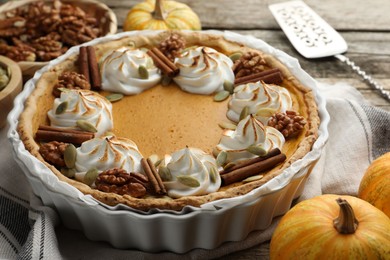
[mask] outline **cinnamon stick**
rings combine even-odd
[[[161,195],[167,194],[164,186],[153,164],[149,164],[148,160],[147,160],[144,158],[142,158],[141,161],[141,165],[143,168],[156,194]]]
[[[265,155],[264,156],[260,156],[243,161],[242,161],[231,167],[227,169],[225,169],[219,172],[221,176],[222,175],[225,174],[234,170],[247,166],[258,162],[263,161],[271,157],[273,157],[279,154],[281,154],[281,151],[277,148],[275,148],[271,150]]]
[[[89,67],[89,71],[91,87],[93,89],[101,90],[101,78],[97,61],[95,50],[93,46],[87,46],[88,63]]]
[[[78,62],[80,73],[85,76],[86,80],[89,82],[90,82],[89,67],[88,58],[87,47],[83,46],[81,48],[80,46],[79,53]]]
[[[88,134],[94,137],[94,133],[85,131],[78,130],[72,129],[62,128],[50,126],[44,125],[40,125],[38,129],[39,130],[53,131],[58,132],[74,133],[77,134]]]
[[[234,84],[234,85],[238,85],[250,83],[259,81],[263,81],[268,84],[280,84],[283,80],[282,74],[278,68],[273,68],[275,69],[272,69],[257,73],[242,77],[236,78]]]
[[[177,68],[175,64],[161,52],[158,48],[154,47],[155,48],[150,49],[147,53],[153,60],[156,66],[162,70],[162,72],[170,77],[172,77],[176,76],[179,72],[179,68]]]
[[[35,136],[36,140],[41,141],[49,142],[52,141],[56,141],[75,144],[78,145],[82,144],[84,142],[89,140],[93,138],[93,135],[89,134],[82,133],[66,132],[54,131],[42,130],[38,130]]]
[[[232,183],[240,181],[249,177],[257,174],[261,172],[272,168],[276,165],[286,160],[286,158],[285,154],[279,154],[275,156],[274,156],[262,161],[249,165],[243,167],[232,171],[228,173],[221,175],[222,185],[228,185]]]

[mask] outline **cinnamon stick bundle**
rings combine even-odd
[[[232,183],[237,182],[252,176],[258,174],[263,171],[273,168],[276,165],[286,160],[286,155],[281,153],[277,155],[273,156],[261,161],[248,165],[239,168],[231,171],[225,174],[221,175],[222,185],[228,185]]]
[[[166,191],[165,186],[164,186],[160,176],[157,171],[152,161],[148,158],[149,159],[142,158],[141,161],[141,165],[143,168],[152,186],[152,187],[156,194],[161,195],[165,195],[166,193]]]
[[[36,133],[35,138],[38,141],[46,141],[44,142],[56,141],[75,144],[78,145],[82,144],[84,142],[94,138],[94,134],[90,132],[80,131],[76,130],[59,128],[48,126],[40,125]]]
[[[100,74],[97,60],[95,50],[93,46],[81,46],[79,52],[78,62],[80,73],[84,75],[87,80],[90,84],[92,89],[100,90],[101,88],[101,78]]]
[[[263,81],[268,84],[280,84],[283,80],[283,78],[281,72],[278,68],[273,68],[275,69],[272,69],[257,73],[242,77],[236,78],[234,84],[234,85],[238,85],[250,83],[259,81]]]
[[[155,48],[150,49],[147,53],[153,60],[156,66],[157,67],[162,70],[163,73],[170,77],[173,77],[179,74],[179,68],[177,68],[175,64],[161,52],[158,48],[154,47]]]

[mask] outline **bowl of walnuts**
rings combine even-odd
[[[67,51],[70,47],[75,46],[99,37],[116,33],[117,29],[117,20],[115,14],[105,4],[92,0],[85,0],[81,1],[73,0],[22,0],[20,1],[9,1],[0,6],[0,55],[3,55],[18,63],[21,68],[24,79],[31,78],[34,73],[50,61],[58,57]]]

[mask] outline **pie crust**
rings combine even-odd
[[[96,199],[110,206],[123,204],[135,209],[146,211],[155,208],[161,209],[180,210],[188,205],[197,207],[208,202],[243,195],[264,184],[281,173],[294,162],[304,157],[311,149],[313,144],[317,138],[320,121],[314,95],[311,89],[303,85],[294,76],[287,67],[274,57],[238,43],[229,41],[218,35],[194,32],[183,32],[179,32],[186,40],[187,46],[208,46],[228,56],[236,52],[256,51],[262,54],[269,68],[280,68],[284,78],[281,86],[287,88],[293,100],[293,109],[306,119],[307,123],[304,130],[295,138],[287,140],[282,150],[287,158],[285,162],[280,164],[271,170],[263,173],[264,177],[256,181],[247,183],[239,182],[222,187],[216,192],[199,196],[188,196],[176,199],[165,197],[157,197],[135,198],[128,195],[122,195],[102,192],[76,180],[67,178],[52,165],[46,162],[39,153],[39,144],[35,141],[34,137],[39,125],[48,125],[47,112],[51,109],[55,97],[52,94],[52,90],[60,74],[65,71],[77,71],[77,55],[72,55],[42,74],[37,82],[36,87],[25,103],[25,108],[19,119],[18,132],[27,150],[34,156],[47,165],[60,181],[64,181],[80,190],[83,194],[90,194]],[[189,146],[197,147],[211,153],[222,130],[217,126],[219,122],[215,122],[221,115],[207,116],[212,110],[219,112],[227,110],[227,102],[216,103],[212,101],[212,96],[201,96],[182,92],[173,82],[170,86],[156,86],[134,97],[129,96],[118,102],[113,104],[114,124],[114,133],[118,136],[124,136],[134,140],[137,144],[141,153],[146,157],[155,152],[160,155],[184,148],[182,144],[190,142]],[[157,106],[155,102],[143,111],[139,105],[134,111],[138,111],[142,117],[137,117],[136,113],[120,113],[124,109],[138,105],[157,96],[165,95],[169,96],[173,93],[183,98],[190,102],[193,98],[208,107],[208,109],[198,109],[192,116],[188,115],[180,119],[182,125],[172,132],[166,134],[167,129],[156,129],[161,123],[151,120],[150,111],[162,114],[172,111],[172,106],[176,106],[180,98],[170,99],[171,106]],[[117,40],[104,41],[95,45],[95,49],[98,59],[109,52],[122,46],[131,45],[148,48],[153,47],[169,36],[172,32],[167,31],[150,35],[125,36]],[[137,124],[129,130],[129,123],[137,118],[156,123],[152,127],[153,131],[142,131]],[[210,134],[203,138],[197,138],[196,124],[186,128],[189,122],[193,123],[198,121],[202,123],[202,132],[209,130]],[[160,133],[165,136],[173,137],[162,145],[163,149],[157,148],[160,144],[151,142]],[[193,133],[186,137],[183,142],[175,142],[175,137],[192,129]],[[149,111],[146,117],[144,111]],[[129,120],[129,114],[134,117]],[[167,107],[171,110],[164,111]]]

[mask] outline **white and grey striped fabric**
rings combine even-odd
[[[214,250],[208,250],[196,249],[184,255],[177,255],[167,252],[156,255],[133,250],[118,250],[103,242],[93,242],[86,239],[80,231],[69,230],[62,226],[55,210],[42,205],[40,200],[32,194],[31,189],[21,170],[12,158],[11,148],[6,137],[7,128],[0,130],[0,250],[0,259],[152,259],[156,258],[163,259],[210,259],[223,256],[230,253],[248,248],[269,240],[278,222],[277,218],[267,230],[252,232],[245,241],[237,242],[229,242]],[[317,195],[327,193],[356,195],[359,183],[365,170],[373,160],[386,152],[390,151],[390,113],[384,111],[366,104],[360,94],[352,87],[341,84],[331,86],[321,86],[321,91],[327,98],[327,108],[332,118],[329,127],[330,137],[323,155],[310,176],[300,200],[307,199]]]

